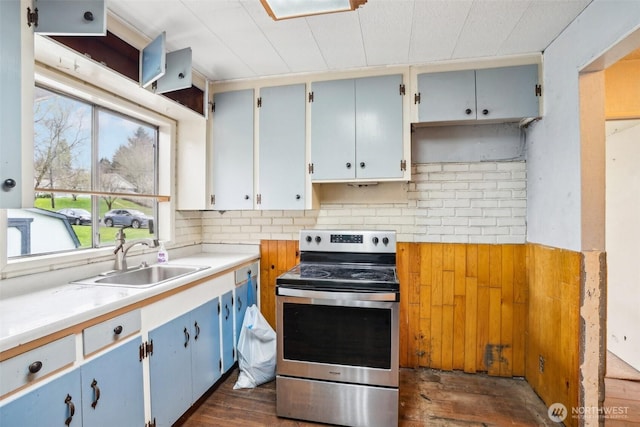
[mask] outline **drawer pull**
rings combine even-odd
[[[120,325],[119,325],[115,327],[113,331],[115,335],[118,335],[122,333],[123,329],[124,328]]]
[[[100,390],[95,379],[94,378],[91,384],[91,389],[92,387],[94,395],[94,399],[91,404],[91,408],[95,409],[97,405],[100,398]]]
[[[71,424],[73,416],[75,415],[75,406],[72,401],[72,397],[68,394],[67,395],[64,402],[67,406],[69,415],[66,419],[65,421],[65,425],[69,426]]]
[[[183,333],[184,331],[185,338],[184,347],[186,348],[190,339],[190,335],[186,327],[185,326]]]
[[[226,321],[229,317],[230,313],[230,311],[227,304],[225,304],[225,309],[226,313],[225,315],[225,319]]]
[[[242,301],[240,297],[238,297],[238,311],[240,312],[242,308]]]
[[[40,371],[43,365],[41,361],[35,361],[29,365],[28,369],[31,374],[34,374]]]

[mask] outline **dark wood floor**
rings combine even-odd
[[[545,405],[524,380],[491,377],[480,374],[466,374],[459,372],[444,372],[428,369],[400,369],[400,402],[399,427],[435,426],[450,427],[558,426],[549,420]],[[278,418],[275,412],[275,381],[252,389],[232,390],[239,373],[236,368],[226,380],[220,384],[216,390],[204,399],[181,425],[189,427],[225,426],[229,427],[280,426],[316,427],[322,424]]]

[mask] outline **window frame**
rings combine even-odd
[[[80,79],[58,71],[36,61],[34,72],[34,84],[123,115],[158,127],[157,178],[156,192],[160,195],[157,205],[156,235],[158,239],[169,243],[173,237],[175,228],[174,221],[174,179],[175,161],[174,157],[178,120],[158,112],[163,110],[162,105],[144,107],[137,99],[145,98],[147,90],[139,89],[145,93],[132,93],[125,83],[128,81],[119,75],[114,78],[123,80],[122,90],[115,93],[95,86],[88,81],[91,77]],[[0,272],[5,278],[60,268],[102,261],[113,260],[113,249],[110,245],[73,251],[7,259],[7,231],[8,219],[6,210],[0,210]],[[141,244],[131,249],[132,254],[145,252]],[[32,163],[33,153],[32,147],[31,156],[28,160]],[[104,68],[104,73],[115,74]]]

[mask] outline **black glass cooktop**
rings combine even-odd
[[[342,291],[368,291],[372,292],[379,291],[399,291],[399,285],[395,266],[388,266],[344,263],[340,264],[326,263],[301,263],[277,278],[277,286],[285,287]]]

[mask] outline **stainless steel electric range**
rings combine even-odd
[[[398,422],[399,342],[399,284],[396,272],[396,237],[394,231],[357,231],[303,230],[300,234],[300,264],[278,277],[276,283],[277,350],[277,416],[348,426],[396,426]]]

